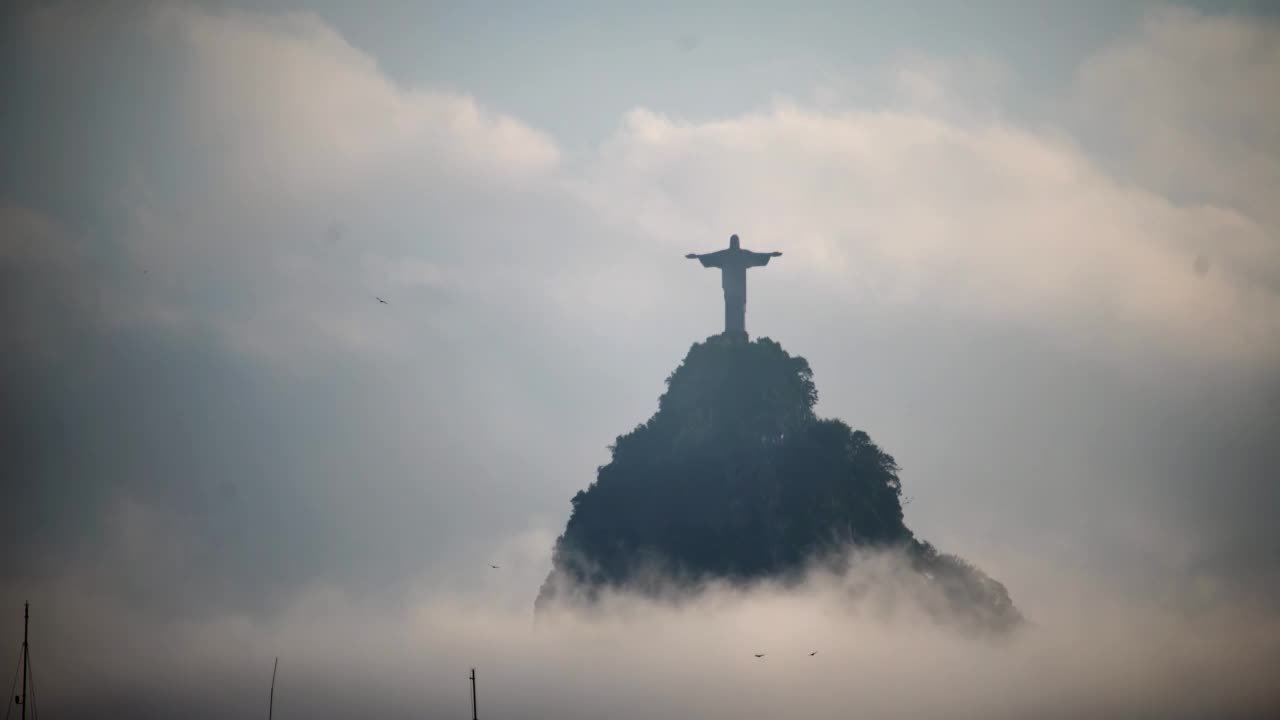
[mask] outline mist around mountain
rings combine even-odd
[[[852,602],[877,589],[867,584],[887,583],[936,616],[982,630],[1007,631],[1023,622],[1004,586],[961,558],[943,553],[914,535],[904,522],[898,463],[866,434],[835,418],[820,418],[813,412],[818,395],[808,361],[789,354],[776,341],[719,335],[695,344],[669,378],[655,415],[615,441],[611,462],[599,468],[595,482],[572,498],[572,514],[553,551],[553,567],[534,604],[539,614],[553,608],[590,608],[606,591],[619,591],[679,601],[714,583],[746,587],[759,581],[795,585],[815,570],[842,575],[867,554],[895,558],[891,572],[866,575],[847,586]]]

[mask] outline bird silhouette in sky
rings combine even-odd
[[[765,657],[764,656],[764,654],[755,654],[754,657],[759,658]]]
[[[809,654],[811,657],[816,655],[817,653],[817,651],[814,651]]]
[[[500,566],[490,564],[492,565],[489,566],[493,569],[500,569]]]
[[[375,296],[378,302],[382,304],[389,304],[388,302],[380,297]]]

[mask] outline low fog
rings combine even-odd
[[[477,668],[479,716],[538,718],[641,718],[664,717],[1096,718],[1267,717],[1280,699],[1272,671],[1280,661],[1280,624],[1269,612],[1214,603],[1190,610],[1149,598],[1122,598],[1079,577],[1042,567],[1009,567],[1022,581],[1031,622],[1011,635],[978,635],[950,619],[927,610],[931,594],[892,554],[862,553],[845,576],[813,572],[800,587],[708,588],[693,600],[663,604],[614,593],[590,614],[558,614],[534,620],[520,578],[529,568],[495,571],[486,591],[466,596],[419,589],[394,609],[363,607],[340,591],[312,588],[273,616],[226,615],[197,621],[157,621],[131,607],[106,603],[72,582],[49,586],[37,594],[38,688],[49,716],[220,717],[255,715],[265,710],[273,658],[280,657],[274,712],[277,717],[463,717],[470,712],[468,670]]]

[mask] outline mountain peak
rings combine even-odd
[[[837,556],[851,549],[896,549],[905,552],[916,572],[950,581],[952,604],[979,605],[985,625],[1013,625],[1020,618],[1002,586],[973,567],[916,539],[904,523],[897,462],[862,432],[837,419],[821,419],[814,412],[818,394],[809,364],[768,338],[746,339],[733,335],[717,335],[694,345],[667,380],[656,414],[614,443],[611,462],[599,468],[596,481],[572,499],[573,512],[553,552],[553,570],[538,597],[538,609],[573,598],[591,601],[604,588],[646,591],[656,575],[675,585],[693,589],[709,579],[741,583],[773,578],[797,578],[815,560]]]

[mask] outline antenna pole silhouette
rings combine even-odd
[[[478,720],[477,712],[476,691],[476,673],[474,668],[472,668],[470,677],[473,714],[473,720]]]
[[[29,611],[29,603],[24,603],[24,630],[22,652],[22,675],[21,716],[23,720],[26,718],[27,695],[27,674],[29,662],[28,637]]]
[[[271,720],[273,712],[273,708],[274,686],[276,678],[276,674],[278,667],[278,657],[276,657],[273,666],[273,672],[269,698],[269,720]]]

